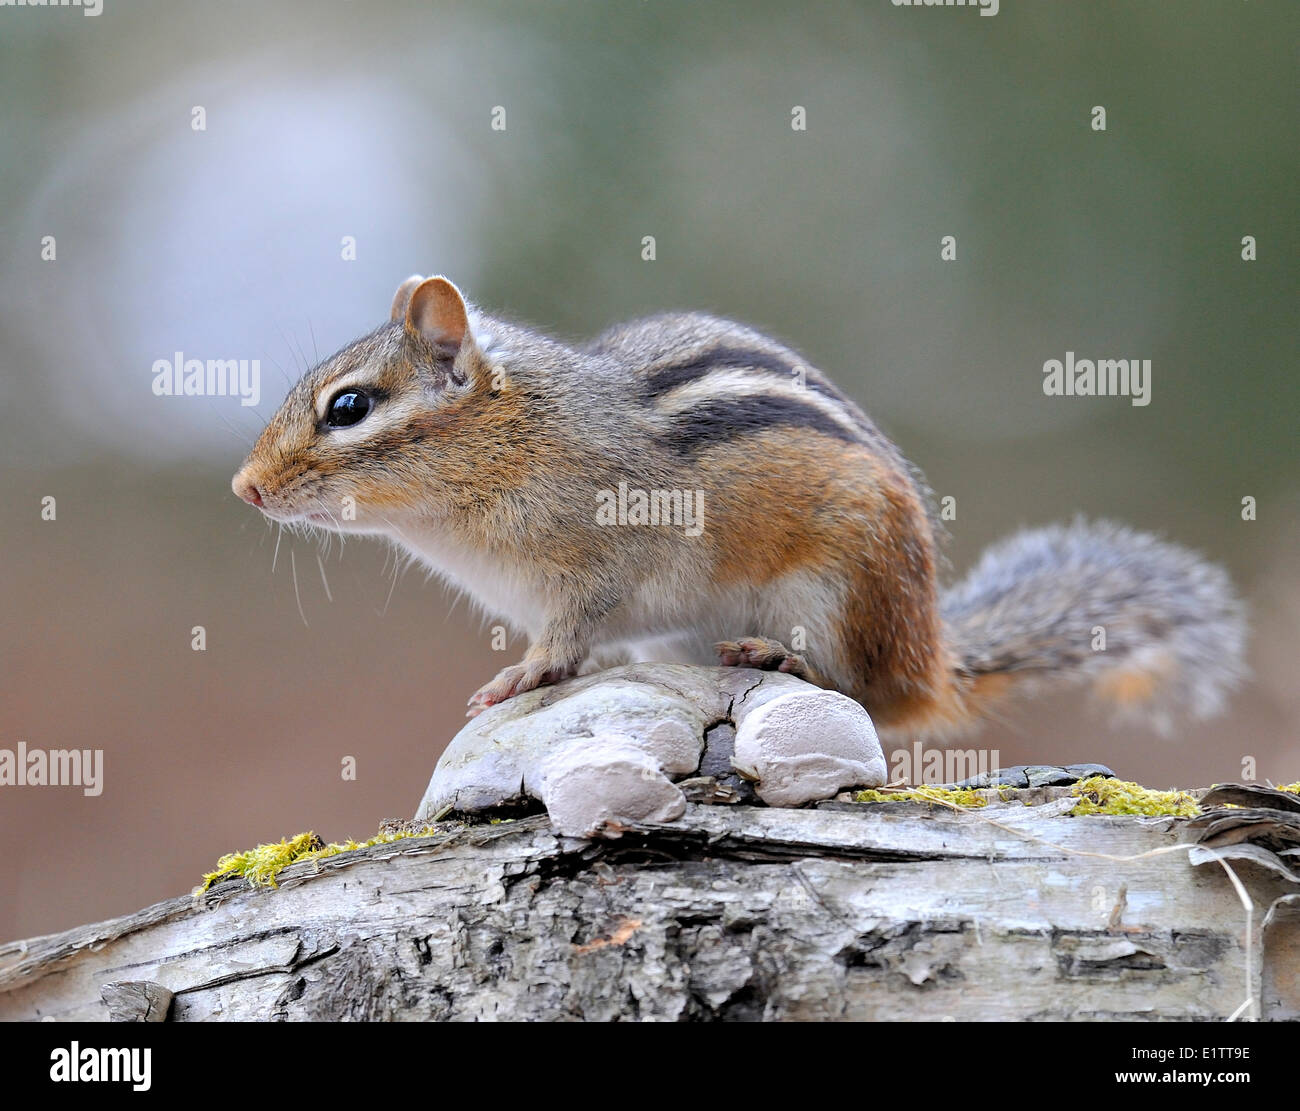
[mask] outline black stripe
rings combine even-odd
[[[803,368],[805,385],[810,389],[846,406],[845,415],[859,425],[863,424],[850,400],[813,367],[801,362],[792,362],[778,355],[756,349],[723,346],[709,349],[689,361],[656,368],[647,375],[641,386],[643,400],[650,401],[678,387],[703,378],[715,369],[762,370],[781,376],[788,382],[795,382],[795,366]]]
[[[778,426],[806,427],[848,443],[863,443],[861,436],[831,418],[814,405],[796,398],[767,394],[708,400],[673,415],[672,422],[660,437],[665,445],[684,455],[691,455],[710,446]]]
[[[688,361],[657,368],[649,372],[642,385],[643,396],[650,399],[690,382],[700,379],[715,369],[756,369],[770,371],[793,381],[794,365],[781,357],[757,350],[731,347],[709,348]]]

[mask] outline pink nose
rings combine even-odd
[[[232,482],[232,489],[239,497],[248,503],[260,508],[263,504],[262,494],[257,485],[244,479],[237,474]]]

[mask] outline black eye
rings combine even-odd
[[[357,424],[368,414],[372,407],[372,400],[367,394],[354,390],[346,390],[333,398],[328,407],[325,419],[326,425],[330,427],[344,427]]]

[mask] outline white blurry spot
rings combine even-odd
[[[197,73],[187,84],[207,87],[208,129],[198,138],[174,107],[184,90],[159,86],[130,104],[112,105],[64,147],[59,161],[19,218],[24,226],[59,230],[60,266],[0,274],[2,325],[39,356],[57,420],[74,425],[78,434],[42,440],[40,462],[63,461],[105,446],[155,459],[192,457],[238,459],[302,370],[385,321],[393,287],[416,264],[465,277],[478,210],[467,182],[475,173],[447,124],[419,108],[395,85],[327,80],[278,82],[262,68],[256,73]],[[155,360],[261,359],[263,394],[257,409],[241,408],[238,397],[157,397],[150,391]],[[338,246],[344,234],[363,235],[368,245],[362,261],[342,263]],[[430,153],[461,171],[431,176]]]

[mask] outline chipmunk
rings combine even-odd
[[[1242,672],[1245,619],[1225,572],[1181,548],[1109,523],[1077,523],[1021,532],[990,549],[963,582],[939,589],[941,531],[920,473],[832,381],[784,345],[744,325],[698,313],[662,314],[615,327],[577,347],[476,310],[447,278],[416,276],[400,284],[387,322],[308,371],[290,392],[232,481],[233,491],[275,521],[388,537],[530,639],[522,662],[504,669],[470,698],[470,715],[526,691],[573,676],[586,661],[663,660],[780,669],[858,699],[881,729],[919,735],[949,731],[979,718],[997,698],[1051,682],[1088,682],[1114,705],[1157,726],[1217,712]],[[683,491],[703,517],[699,528],[622,526],[601,510],[628,491],[655,492],[665,508]]]

